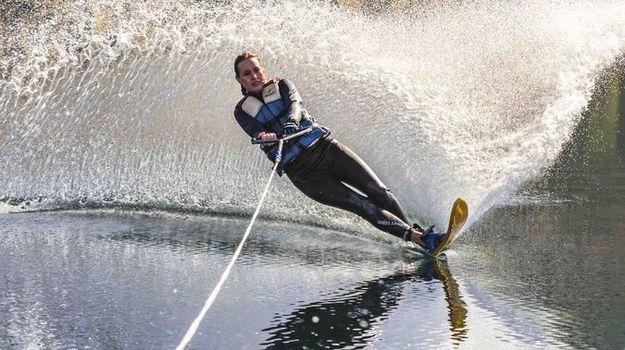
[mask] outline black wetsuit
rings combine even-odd
[[[316,126],[311,133],[301,137],[297,140],[286,144],[282,156],[282,160],[278,165],[278,173],[285,172],[294,185],[310,198],[327,205],[350,211],[364,218],[377,228],[405,240],[409,238],[410,227],[398,201],[391,191],[386,187],[364,161],[351,150],[328,136],[329,132],[324,127]],[[261,93],[246,96],[241,100],[235,109],[235,118],[241,127],[253,138],[264,132],[280,133],[286,120],[295,120],[301,124],[310,123],[312,119],[302,107],[303,102],[294,85],[288,80],[283,79],[270,82],[265,86],[274,85]],[[271,160],[273,148],[263,148]],[[365,194],[365,196],[349,188],[346,184]]]
[[[400,238],[406,239],[406,233],[410,227],[399,203],[395,196],[380,180],[370,168],[359,156],[346,146],[328,137],[320,139],[315,145],[301,153],[295,160],[286,167],[285,172],[295,186],[309,197],[321,203],[353,212],[364,218],[377,228]],[[346,184],[365,194],[364,196],[349,188]]]

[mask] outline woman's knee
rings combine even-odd
[[[398,202],[395,196],[392,191],[383,184],[379,183],[369,183],[367,187],[368,187],[368,195],[372,197],[372,199],[379,203],[379,205],[386,209],[389,208],[393,208],[397,206]]]

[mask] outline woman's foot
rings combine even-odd
[[[443,233],[437,233],[433,231],[434,225],[431,226],[424,230],[421,229],[418,225],[414,225],[411,231],[410,241],[420,246],[429,252],[432,253],[440,241],[444,238],[445,234]]]

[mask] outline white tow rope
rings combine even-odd
[[[230,273],[233,266],[238,258],[249,235],[268,192],[273,178],[276,172],[277,165],[280,161],[277,161],[273,168],[255,211],[242,239],[229,263],[221,276],[219,281],[209,296],[200,312],[187,331],[185,335],[176,348],[176,350],[181,350],[185,349],[197,330],[206,313],[213,303]],[[282,154],[283,140],[279,140],[278,145],[278,154]]]

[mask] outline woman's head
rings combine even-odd
[[[250,51],[245,51],[236,57],[234,64],[235,75],[236,79],[241,85],[243,93],[254,93],[262,91],[263,87],[267,80],[259,55]]]

